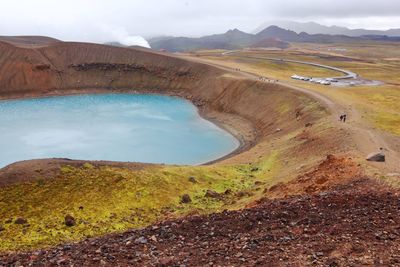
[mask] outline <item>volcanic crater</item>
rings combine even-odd
[[[398,193],[391,188],[371,178],[353,147],[351,137],[346,130],[332,122],[330,108],[317,97],[278,83],[265,83],[245,73],[200,62],[196,59],[139,48],[124,48],[93,44],[65,42],[41,37],[0,38],[0,98],[4,100],[48,96],[96,93],[146,93],[178,96],[193,101],[203,117],[216,123],[236,136],[241,142],[241,148],[232,154],[203,166],[174,166],[151,164],[60,159],[45,159],[14,163],[0,170],[0,238],[0,265],[65,265],[156,265],[160,266],[191,265],[311,265],[372,264],[377,263],[398,264],[398,229],[395,225],[400,219],[395,198]],[[18,225],[15,221],[22,218],[25,222]],[[65,218],[74,221],[65,225]]]

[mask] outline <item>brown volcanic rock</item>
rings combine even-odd
[[[25,218],[21,217],[20,217],[16,219],[14,223],[20,225],[27,224],[28,222]]]
[[[207,190],[204,196],[208,198],[220,199],[222,196],[222,195],[212,190]]]
[[[0,48],[2,52],[0,56],[0,96],[19,96],[29,93],[43,94],[49,91],[58,90],[86,88],[133,88],[137,89],[158,87],[166,89],[170,88],[166,82],[174,82],[178,79],[186,79],[191,81],[195,79],[193,69],[197,75],[206,72],[208,67],[195,67],[199,65],[172,57],[168,58],[148,50],[122,48],[93,44],[55,42],[44,46],[29,48],[24,48],[0,41]],[[44,69],[48,72],[38,71]],[[93,70],[88,72],[83,70]],[[104,72],[109,73],[104,76]]]
[[[25,94],[27,91],[34,90],[40,93],[46,92],[48,90],[56,87],[58,78],[54,71],[48,72],[37,71],[35,66],[49,64],[48,60],[35,49],[20,48],[0,41],[0,96],[5,97],[17,94]]]
[[[78,243],[35,252],[0,255],[0,265],[8,266],[17,263],[26,266],[31,265],[51,266],[58,262],[65,265],[86,266],[97,266],[100,262],[104,265],[137,266],[180,266],[203,266],[207,265],[226,266],[362,266],[370,265],[393,266],[400,265],[400,231],[398,226],[400,222],[400,212],[398,208],[398,193],[390,191],[378,183],[365,179],[361,179],[320,194],[299,196],[276,200],[265,200],[252,208],[239,211],[227,211],[217,214],[190,217],[173,221],[169,221],[141,230],[131,231],[83,241]],[[139,239],[147,242],[131,242]]]
[[[71,227],[76,225],[76,222],[74,217],[70,215],[66,215],[64,221],[66,226]]]
[[[327,155],[326,159],[319,164],[316,168],[286,183],[279,183],[266,190],[265,191],[269,198],[280,198],[292,195],[313,194],[328,190],[338,185],[350,182],[365,177],[362,170],[350,157],[341,156]]]
[[[181,198],[180,203],[187,204],[187,203],[191,203],[192,201],[189,195],[187,194],[185,194],[181,196]]]
[[[367,156],[366,160],[369,161],[381,162],[385,162],[386,158],[385,160],[385,154],[381,152],[374,152],[376,153],[372,153]]]

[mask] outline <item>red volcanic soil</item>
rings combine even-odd
[[[110,235],[52,248],[22,253],[8,253],[0,256],[0,266],[206,266],[400,266],[400,217],[398,192],[365,176],[359,164],[345,154],[352,147],[345,129],[332,126],[325,119],[328,113],[318,102],[299,92],[278,84],[260,82],[240,74],[144,49],[131,49],[92,44],[55,42],[51,40],[31,47],[0,40],[0,99],[93,92],[149,92],[178,95],[189,99],[199,107],[202,114],[217,121],[237,134],[247,149],[222,163],[250,163],[278,148],[282,150],[280,155],[281,173],[277,174],[281,182],[265,190],[263,198],[244,209],[162,222],[145,229]],[[17,163],[0,170],[0,187],[31,180],[35,171],[40,170],[42,178],[50,178],[56,175],[62,164],[79,165],[84,161],[50,160]],[[94,164],[141,168],[142,164],[130,164],[99,162]],[[343,156],[325,156],[332,153]]]
[[[16,46],[25,47],[42,46],[51,44],[52,43],[59,42],[61,41],[53,38],[42,36],[0,36],[0,42],[5,42]]]
[[[54,248],[18,254],[7,254],[0,257],[0,265],[11,266],[16,264],[26,266],[107,266],[111,265],[122,266],[396,266],[400,265],[400,217],[398,193],[374,181],[362,177],[355,166],[347,166],[348,160],[330,157],[314,171],[300,177],[295,182],[299,188],[305,178],[321,185],[320,177],[334,167],[338,167],[336,174],[338,184],[330,184],[325,191],[317,191],[310,194],[302,194],[273,200],[263,199],[254,204],[252,208],[236,211],[230,211],[204,216],[194,216],[172,221],[167,221],[139,230],[84,240],[73,244],[67,244]],[[353,174],[340,182],[342,170],[354,170]]]

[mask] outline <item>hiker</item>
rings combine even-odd
[[[345,123],[347,118],[347,115],[345,113],[343,116],[343,123]]]
[[[341,116],[338,118],[340,118],[340,122],[344,121],[343,120],[343,115],[339,115]]]

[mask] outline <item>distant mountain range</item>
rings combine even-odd
[[[316,34],[310,34],[305,32],[297,33],[294,31],[281,28],[277,26],[270,26],[255,34],[251,34],[243,32],[237,29],[231,30],[223,34],[212,35],[198,38],[180,37],[159,37],[148,40],[152,48],[158,50],[164,49],[173,52],[180,52],[204,49],[225,49],[229,50],[240,49],[246,47],[275,47],[283,49],[289,47],[290,42],[330,43],[347,42],[353,42],[367,40],[396,41],[400,41],[400,37],[392,37],[376,35],[372,35],[357,37],[352,37],[344,35]]]
[[[264,47],[272,47],[287,48],[289,44],[276,38],[267,36],[264,38],[260,38],[260,36],[243,32],[237,29],[230,30],[223,34],[217,34],[198,38],[180,37],[159,37],[148,40],[153,49],[163,49],[174,52],[183,51],[188,51],[202,49],[228,49],[226,50],[238,49],[244,47],[250,47],[259,44]]]
[[[256,29],[253,33],[257,33],[268,27],[274,25],[284,29],[291,30],[297,33],[305,32],[309,34],[319,34],[340,35],[344,35],[352,37],[369,36],[378,35],[382,36],[395,37],[400,37],[400,29],[392,29],[383,31],[379,30],[354,29],[350,29],[345,27],[335,26],[327,26],[323,25],[313,22],[307,22],[281,21],[271,21],[263,24]]]

